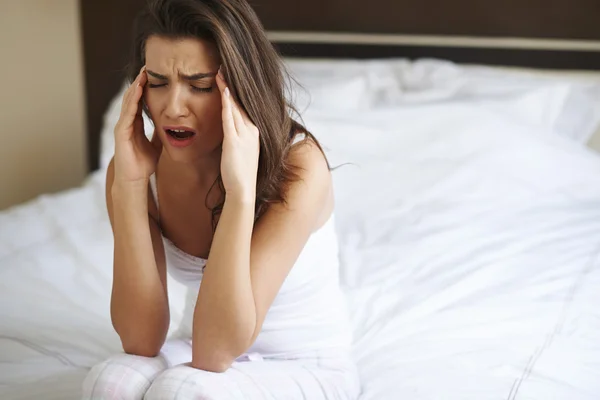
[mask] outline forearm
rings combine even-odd
[[[111,299],[111,316],[113,325],[120,337],[125,351],[138,354],[151,356],[162,346],[168,330],[169,318],[168,299],[159,275],[154,254],[149,224],[147,205],[147,192],[142,189],[112,187],[114,246],[113,284]]]
[[[199,293],[194,315],[193,328],[193,354],[192,365],[197,368],[208,370],[218,371],[226,369],[235,358],[246,350],[253,335],[256,325],[256,312],[250,273],[250,247],[254,218],[254,201],[227,198],[225,202],[214,237]]]

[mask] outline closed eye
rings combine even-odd
[[[207,88],[202,88],[191,85],[190,86],[193,91],[209,93],[210,92],[212,92],[213,88],[212,86]]]
[[[213,91],[213,87],[212,86],[207,88],[195,87],[197,86],[190,85],[190,88],[194,91],[198,92],[209,93]],[[166,83],[162,84],[155,84],[149,83],[148,86],[150,88],[156,88],[163,87],[167,85]]]

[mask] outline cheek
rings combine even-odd
[[[208,98],[203,99],[203,101],[199,101],[195,104],[195,108],[194,113],[198,118],[200,122],[204,125],[208,125],[212,127],[218,124],[219,126],[221,123],[221,109],[222,111],[221,100],[219,94],[213,94]]]

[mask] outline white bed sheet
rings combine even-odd
[[[111,326],[109,315],[109,305],[112,274],[112,234],[106,211],[104,197],[105,176],[102,170],[90,176],[82,187],[52,195],[44,195],[35,200],[0,213],[0,399],[76,399],[80,394],[80,384],[89,367],[120,349],[120,343]],[[187,293],[184,287],[169,277],[170,300],[173,304],[170,334],[174,334],[180,326]]]
[[[393,111],[394,119],[384,111],[341,119],[310,114],[306,120],[329,149],[333,165],[354,162],[335,171],[344,278],[354,318],[356,345],[365,399],[592,399],[600,397],[600,313],[596,306],[600,298],[600,162],[596,154],[565,139],[546,134],[469,105],[446,106],[437,109]]]
[[[600,157],[571,139],[549,133],[548,127],[514,115],[492,103],[455,100],[372,107],[351,112],[333,107],[309,107],[303,118],[323,143],[333,166],[349,162],[333,172],[337,202],[337,227],[340,238],[343,282],[352,312],[355,341],[354,354],[359,365],[364,399],[595,399],[600,397],[600,265]],[[54,195],[48,195],[0,213],[0,399],[79,399],[80,384],[88,368],[120,348],[109,320],[112,238],[104,206],[104,176],[98,171],[82,187]],[[172,333],[181,321],[186,291],[171,279]]]

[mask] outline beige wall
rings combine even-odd
[[[85,153],[83,75],[80,36],[78,0],[0,0],[0,78],[2,83],[0,91],[0,209],[28,200],[42,193],[54,192],[80,184],[85,175]]]

